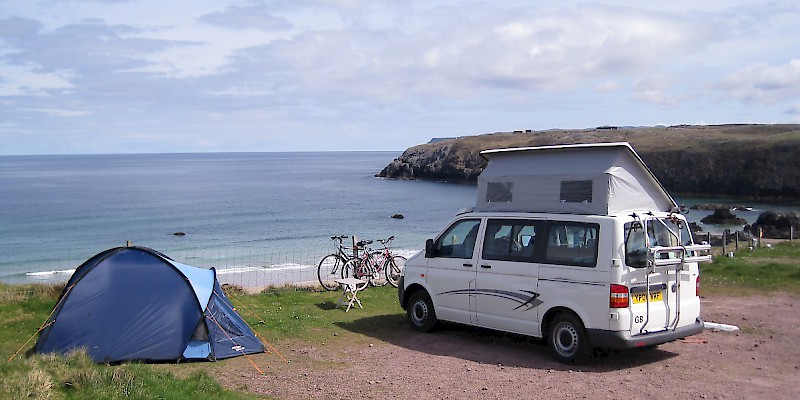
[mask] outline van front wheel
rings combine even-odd
[[[407,311],[409,320],[413,328],[418,331],[425,332],[430,332],[436,324],[437,320],[431,298],[425,291],[420,290],[412,294]]]
[[[564,363],[572,364],[583,361],[587,358],[591,348],[588,342],[588,337],[582,324],[578,318],[569,314],[561,314],[555,318],[551,324],[548,341],[554,357],[558,361]]]

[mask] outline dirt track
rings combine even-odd
[[[266,377],[257,376],[242,357],[219,371],[221,381],[227,387],[285,399],[382,399],[387,398],[424,399],[513,399],[518,398],[577,399],[715,399],[798,399],[800,394],[800,311],[797,306],[798,298],[782,294],[770,296],[703,299],[703,318],[708,321],[737,325],[743,330],[734,333],[710,331],[680,341],[662,345],[655,349],[645,349],[597,356],[588,364],[571,368],[552,361],[544,344],[529,338],[446,323],[433,334],[415,333],[398,317],[378,317],[397,327],[358,343],[341,343],[317,346],[280,344],[289,348],[286,355],[291,364],[278,364],[273,356],[259,355],[256,361],[271,366]],[[359,321],[344,328],[359,332]]]

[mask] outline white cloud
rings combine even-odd
[[[722,79],[716,86],[736,98],[749,102],[771,104],[788,100],[795,100],[800,99],[800,59],[793,59],[783,65],[773,66],[766,63],[761,63],[738,70]]]
[[[398,16],[393,27],[379,31],[350,26],[337,30],[307,30],[288,39],[268,43],[238,52],[230,65],[231,70],[245,71],[254,69],[238,63],[244,59],[248,65],[263,61],[264,68],[282,68],[299,84],[298,89],[308,94],[323,92],[337,96],[368,101],[394,101],[400,98],[415,97],[441,100],[485,96],[486,90],[531,92],[566,91],[603,79],[616,78],[623,74],[658,69],[663,62],[681,58],[694,52],[698,44],[710,37],[706,21],[698,19],[690,20],[681,15],[668,15],[607,7],[558,8],[553,10],[523,9],[508,10],[483,7],[475,9],[464,8],[444,8]],[[420,26],[417,17],[425,20],[426,24]]]
[[[639,124],[658,120],[666,124],[698,121],[737,122],[739,118],[775,122],[798,110],[798,61],[786,56],[799,54],[800,7],[784,0],[764,4],[735,0],[705,2],[577,1],[534,3],[522,0],[465,2],[446,0],[416,2],[340,0],[252,1],[177,0],[166,3],[154,0],[108,2],[43,0],[39,2],[3,2],[0,9],[0,55],[0,118],[25,132],[70,131],[74,137],[97,138],[99,132],[113,132],[95,142],[110,146],[145,132],[155,151],[213,150],[222,132],[238,132],[231,145],[247,150],[268,140],[290,149],[305,149],[307,145],[369,147],[371,132],[382,132],[382,143],[394,143],[398,149],[424,141],[431,135],[456,135],[518,127],[539,128]],[[313,140],[316,131],[353,141]],[[276,141],[280,132],[293,133]],[[24,143],[50,143],[48,139]]]
[[[599,92],[609,92],[617,90],[622,86],[617,82],[613,81],[605,81],[594,86],[594,89]]]
[[[637,92],[635,96],[636,99],[642,101],[652,103],[661,106],[668,107],[672,107],[678,104],[678,99],[673,96],[671,96],[662,91],[654,90],[644,90],[646,91]]]
[[[61,117],[80,117],[84,116],[91,115],[91,112],[87,111],[81,111],[58,109],[51,109],[32,108],[28,109],[21,109],[24,111],[29,111],[41,113]]]
[[[19,65],[0,64],[0,97],[5,96],[46,96],[50,95],[52,91],[62,91],[74,88],[74,85],[70,82],[74,75],[68,71],[63,71],[43,72],[39,66],[31,64]]]
[[[269,31],[278,31],[287,30],[293,26],[284,18],[272,15],[270,9],[262,3],[254,3],[246,6],[229,6],[223,11],[206,14],[198,19],[202,22],[236,30],[249,29],[253,29]]]

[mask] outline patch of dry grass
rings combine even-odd
[[[64,290],[65,284],[43,285],[34,284],[28,285],[10,285],[0,284],[0,305],[5,304],[29,300],[33,298],[50,297],[57,299],[60,294]]]

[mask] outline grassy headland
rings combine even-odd
[[[669,192],[673,195],[695,197],[722,197],[754,200],[796,202],[800,199],[800,125],[771,125],[729,124],[725,125],[693,126],[687,125],[649,127],[609,127],[593,129],[503,132],[454,138],[413,146],[384,168],[377,176],[390,178],[475,183],[486,162],[478,153],[490,149],[586,143],[629,142]]]
[[[0,376],[0,398],[47,398],[51,399],[90,398],[101,399],[146,398],[179,399],[193,397],[230,399],[253,398],[243,386],[240,391],[224,390],[214,377],[219,371],[241,368],[241,373],[252,374],[245,362],[226,361],[171,364],[152,364],[130,363],[113,366],[93,364],[82,352],[66,356],[37,355],[27,358],[24,353],[36,339],[22,346],[46,318],[55,304],[62,288],[50,286],[0,286]],[[337,293],[286,288],[274,289],[255,295],[233,292],[229,296],[239,312],[252,326],[292,362],[325,364],[325,362],[300,356],[287,349],[306,344],[346,349],[352,343],[369,343],[377,338],[403,334],[407,329],[404,314],[398,303],[396,290],[390,287],[369,289],[359,294],[366,307],[348,312],[336,308]],[[713,263],[701,266],[701,292],[702,296],[766,294],[783,291],[800,297],[800,242],[786,242],[773,247],[741,251],[733,258],[716,256]],[[266,369],[283,361],[274,354],[263,354],[254,357],[254,361]],[[10,362],[6,361],[21,347],[23,352]],[[331,366],[320,365],[320,371]]]

